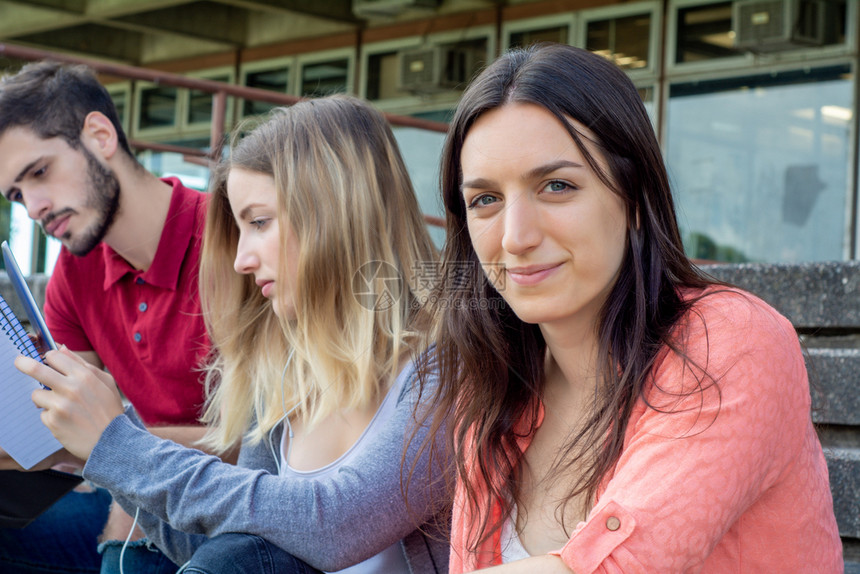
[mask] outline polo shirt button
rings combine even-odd
[[[142,340],[142,336],[139,332],[134,334],[134,338],[135,342],[139,342]]]
[[[147,310],[147,304],[145,303],[140,303],[139,306],[139,311],[144,312]]]
[[[612,531],[616,531],[620,528],[621,524],[620,519],[614,516],[610,516],[606,522],[606,526],[608,530]]]
[[[135,281],[138,285],[142,285],[145,282],[142,277],[137,277]]]

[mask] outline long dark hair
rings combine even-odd
[[[442,155],[441,186],[447,213],[447,240],[443,255],[445,278],[458,274],[458,280],[441,282],[437,350],[441,382],[436,391],[437,427],[448,427],[449,446],[456,454],[457,473],[475,517],[484,496],[500,501],[506,516],[519,498],[518,485],[521,454],[515,443],[520,435],[534,433],[543,386],[546,345],[538,325],[523,323],[508,306],[451,304],[454,300],[499,301],[499,296],[483,273],[457,274],[466,265],[480,269],[466,226],[466,208],[461,191],[461,150],[471,127],[483,113],[511,103],[536,104],[553,114],[566,129],[598,177],[623,200],[628,217],[627,248],[618,277],[598,317],[597,393],[581,431],[570,439],[552,472],[556,474],[576,464],[581,474],[563,504],[584,493],[590,505],[601,482],[619,458],[630,412],[642,393],[658,352],[666,346],[674,348],[669,333],[692,303],[681,298],[679,288],[703,288],[708,284],[684,254],[666,169],[649,118],[636,88],[625,74],[612,63],[587,51],[564,45],[546,44],[506,53],[484,70],[464,92],[450,128]],[[472,531],[468,544],[473,550],[500,526],[500,520],[485,513]],[[595,146],[606,168],[602,168],[570,123],[571,118],[588,128],[597,140]]]

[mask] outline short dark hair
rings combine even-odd
[[[112,100],[106,89],[98,81],[92,69],[82,65],[64,65],[49,60],[25,65],[18,73],[0,78],[0,137],[12,127],[24,127],[30,129],[43,139],[60,137],[76,150],[79,146],[81,132],[86,116],[94,111],[104,114],[116,128],[119,146],[131,157],[133,156]]]

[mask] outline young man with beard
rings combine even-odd
[[[206,206],[205,194],[185,188],[177,179],[160,179],[143,169],[131,152],[110,97],[89,69],[46,62],[26,66],[18,73],[0,80],[0,191],[7,200],[20,203],[47,234],[61,240],[63,248],[46,290],[45,317],[54,338],[99,368],[107,369],[153,433],[190,446],[204,434],[197,421],[204,400],[199,368],[209,349],[198,299],[197,273]],[[131,518],[110,502],[110,496],[100,489],[88,493],[72,492],[24,530],[0,530],[0,571],[9,574],[34,571],[109,572],[132,525]],[[140,540],[126,551],[124,572],[174,572],[176,567]],[[62,450],[41,466],[76,462]],[[0,450],[0,468],[15,468],[15,463]],[[104,545],[104,565],[96,549],[99,541],[115,541]]]

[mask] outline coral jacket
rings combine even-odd
[[[665,349],[658,357],[645,395],[652,408],[640,397],[628,421],[623,450],[614,470],[603,480],[588,518],[576,526],[565,546],[555,552],[575,574],[610,573],[701,573],[794,572],[838,573],[843,571],[841,545],[834,516],[826,462],[810,416],[811,400],[806,370],[798,339],[791,323],[762,301],[744,292],[712,289],[675,328],[674,336],[692,363]],[[459,574],[501,563],[498,531],[475,552],[466,551],[472,517],[466,505],[463,489],[458,486],[454,506],[450,573]],[[697,390],[702,373],[691,365],[704,366],[717,384],[705,379],[702,390]],[[489,501],[479,512],[501,513],[496,501]],[[528,438],[520,446],[527,449]]]

